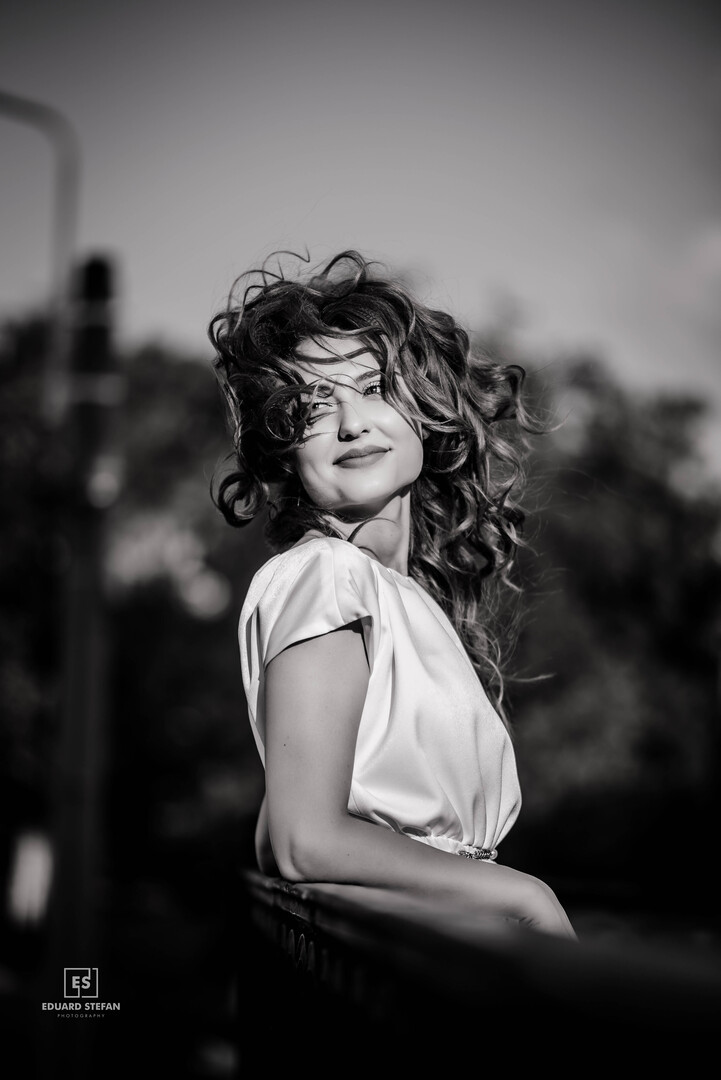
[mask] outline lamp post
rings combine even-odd
[[[47,104],[0,90],[0,115],[38,130],[49,140],[54,152],[54,186],[53,190],[51,331],[50,350],[46,365],[43,398],[43,416],[49,426],[58,427],[63,421],[68,399],[68,365],[67,320],[71,270],[76,242],[80,178],[80,149],[75,129],[63,114]]]
[[[124,384],[116,369],[112,313],[114,294],[113,268],[105,258],[86,259],[76,275],[70,331],[69,392],[62,444],[66,462],[57,521],[68,553],[62,591],[61,654],[61,697],[54,766],[53,805],[53,837],[57,865],[51,897],[46,986],[56,986],[64,968],[77,964],[96,971],[102,948],[102,788],[107,720],[106,678],[109,640],[103,581],[104,514],[116,494],[104,476],[103,462],[115,407],[121,403]],[[88,1080],[97,1074],[94,1039],[78,1023],[66,1032],[51,1031],[54,1037],[44,1042],[43,1080],[73,1076],[75,1080]],[[107,974],[100,962],[104,993],[108,993]]]

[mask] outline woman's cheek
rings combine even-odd
[[[322,477],[317,470],[307,464],[298,462],[298,472],[301,483],[310,501],[322,508],[332,503],[332,494],[328,481],[324,482]]]

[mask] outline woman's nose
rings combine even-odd
[[[355,437],[368,429],[368,424],[363,412],[360,402],[352,402],[348,400],[343,402],[339,403],[339,421],[338,432],[340,438]]]

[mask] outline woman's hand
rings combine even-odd
[[[521,874],[521,881],[517,888],[519,909],[517,917],[520,924],[529,928],[571,939],[578,940],[567,914],[553,891],[545,882],[529,875]],[[521,872],[512,871],[515,875]],[[512,893],[516,896],[516,888]]]

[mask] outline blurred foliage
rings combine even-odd
[[[720,571],[718,554],[721,500],[696,457],[695,431],[705,408],[695,397],[632,396],[593,358],[580,358],[540,371],[529,360],[531,402],[546,415],[565,418],[556,431],[534,438],[529,464],[530,541],[519,560],[525,614],[508,684],[525,805],[517,825],[503,845],[505,860],[567,876],[645,874],[671,851],[702,852],[717,825]],[[107,608],[111,641],[108,699],[110,712],[104,789],[107,869],[120,889],[162,905],[176,886],[188,908],[205,903],[218,868],[250,857],[253,818],[262,793],[262,773],[244,709],[236,633],[239,610],[251,576],[267,556],[260,520],[243,531],[230,528],[209,500],[209,480],[230,448],[210,358],[182,358],[150,344],[120,358],[129,393],[111,426],[109,467],[118,470],[119,494],[105,512]],[[54,517],[61,495],[53,484],[54,449],[39,416],[44,349],[43,323],[32,320],[6,327],[0,354],[3,543],[0,552],[2,592],[0,683],[3,695],[2,760],[6,835],[46,815],[58,690],[58,623],[64,556]]]
[[[532,680],[511,685],[516,742],[525,803],[517,836],[508,849],[526,863],[569,876],[631,879],[654,888],[670,856],[689,862],[691,878],[710,875],[708,858],[718,826],[720,648],[721,638],[721,496],[698,455],[698,426],[706,417],[706,404],[695,396],[631,395],[593,358],[579,357],[531,377],[536,408],[560,425],[551,434],[534,438],[529,464],[530,542],[519,558],[527,612],[514,660],[514,670]],[[669,890],[670,903],[680,900],[675,890]]]
[[[215,843],[248,844],[249,822],[261,798],[262,774],[245,712],[237,640],[237,617],[251,575],[268,554],[257,526],[243,537],[227,525],[211,502],[208,484],[227,451],[224,422],[211,365],[181,359],[149,346],[124,359],[128,393],[116,435],[124,463],[121,495],[108,513],[106,558],[115,647],[114,673],[111,691],[115,718],[110,791],[111,833],[117,842],[116,865],[131,879],[138,874],[138,851],[145,854],[144,872],[163,865],[163,878],[169,873],[168,859],[177,852],[181,874],[189,845],[205,856]],[[122,795],[125,790],[133,790],[132,804]]]

